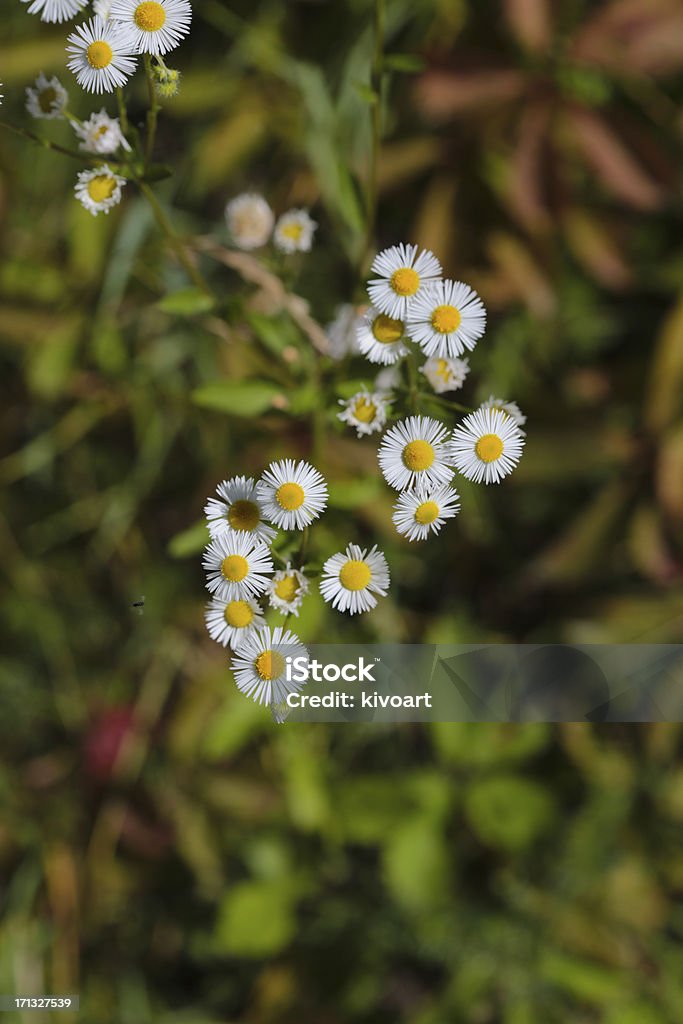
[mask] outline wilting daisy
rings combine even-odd
[[[274,215],[269,205],[263,197],[255,193],[244,193],[234,198],[227,203],[225,210],[226,223],[233,242],[237,247],[246,250],[252,250],[266,244],[272,232],[274,223]]]
[[[313,221],[305,209],[292,209],[284,214],[278,219],[273,236],[274,246],[285,253],[290,254],[298,251],[307,252],[311,250],[314,233],[317,227],[317,223]]]
[[[265,626],[265,619],[259,605],[252,599],[236,599],[228,601],[213,598],[206,608],[205,615],[206,626],[211,637],[225,647],[229,646],[236,649],[253,630]]]
[[[448,483],[454,475],[449,463],[448,431],[442,423],[432,418],[423,416],[412,416],[399,422],[385,433],[380,444],[378,455],[381,470],[389,485],[399,490],[421,483],[434,487]]]
[[[103,213],[107,214],[112,208],[120,203],[122,196],[122,188],[126,183],[126,179],[117,174],[105,164],[98,167],[80,172],[77,177],[75,188],[76,196],[83,206],[94,216]]]
[[[225,600],[247,599],[265,592],[274,569],[269,549],[262,541],[255,540],[247,534],[229,531],[214,538],[204,551],[203,565],[207,573],[206,587],[220,599]]]
[[[238,476],[220,483],[217,488],[218,498],[209,498],[204,510],[211,536],[214,537],[231,530],[250,535],[254,539],[269,543],[276,535],[277,531],[265,522],[263,506],[256,494],[256,482],[251,478]]]
[[[341,360],[346,356],[358,351],[356,332],[357,325],[361,319],[357,308],[351,304],[342,304],[337,308],[334,318],[327,326],[325,331],[328,341],[328,355],[335,360]]]
[[[26,109],[34,119],[62,119],[68,102],[68,95],[66,90],[55,75],[49,79],[41,72],[36,79],[33,87],[26,88]]]
[[[94,113],[86,120],[79,124],[74,123],[73,127],[76,133],[81,140],[80,149],[90,153],[103,154],[111,154],[121,147],[127,151],[132,149],[123,135],[118,118],[111,118],[103,108],[99,113]]]
[[[306,462],[296,462],[290,459],[272,463],[264,473],[257,485],[257,495],[262,507],[264,517],[277,526],[285,530],[302,529],[308,525],[322,513],[327,505],[328,491],[326,482],[320,473]]]
[[[511,416],[495,408],[481,408],[466,417],[454,431],[450,447],[452,461],[458,471],[468,479],[478,483],[497,483],[514,469],[521,457],[524,444],[522,432]]]
[[[438,357],[430,357],[419,370],[425,376],[435,393],[439,394],[459,389],[463,384],[469,372],[469,363],[467,359],[458,359]]]
[[[86,6],[88,0],[21,0],[29,4],[28,13],[33,14],[40,14],[43,22],[60,23],[74,17]]]
[[[377,603],[376,595],[385,596],[389,588],[390,578],[388,565],[384,554],[375,547],[368,552],[354,544],[349,544],[345,552],[335,554],[324,563],[320,588],[323,598],[339,611],[354,614],[367,611],[375,607]]]
[[[407,331],[411,338],[419,344],[427,356],[454,357],[474,348],[478,339],[483,335],[486,324],[486,311],[477,294],[467,284],[447,280],[436,283],[419,295],[411,305],[406,326]]]
[[[123,0],[112,0],[110,14],[111,20],[126,26],[130,31],[135,52],[162,55],[177,47],[190,30],[192,11],[190,0]]]
[[[374,385],[376,390],[385,392],[389,392],[401,385],[401,378],[399,368],[393,365],[389,365],[378,373],[375,379]]]
[[[135,50],[135,45],[128,29],[110,20],[106,21],[98,16],[81,25],[68,38],[67,53],[72,55],[66,64],[76,76],[78,83],[86,90],[94,93],[113,92],[116,88],[124,85],[136,67],[136,61],[132,55]]]
[[[401,244],[382,251],[376,256],[370,271],[379,277],[368,283],[368,291],[372,304],[381,312],[391,317],[405,320],[407,314],[418,297],[433,283],[440,279],[442,271],[439,261],[430,251],[424,250],[418,255],[418,246]]]
[[[269,704],[285,701],[288,694],[299,691],[304,682],[287,679],[287,660],[308,656],[308,651],[295,634],[282,627],[272,629],[265,627],[251,633],[238,648],[232,660],[232,669],[238,689],[258,703]]]
[[[385,395],[380,392],[374,392],[370,393],[366,390],[362,390],[345,401],[341,399],[340,403],[343,407],[343,411],[338,414],[338,419],[356,428],[357,436],[367,435],[382,430],[386,422],[388,402]]]
[[[526,424],[527,418],[522,412],[516,402],[510,402],[490,396],[481,406],[482,409],[487,408],[492,408],[497,409],[505,413],[511,417],[520,429],[522,436],[526,433],[521,428]]]
[[[358,349],[360,353],[366,356],[370,362],[389,366],[408,353],[408,349],[402,339],[406,336],[403,321],[389,316],[370,306],[364,317],[359,320],[356,328]]]
[[[309,581],[302,572],[294,568],[288,562],[285,569],[277,571],[270,582],[268,588],[268,597],[270,605],[283,613],[298,615],[298,610],[310,586]]]
[[[411,541],[426,539],[430,533],[437,534],[446,520],[455,517],[460,509],[458,493],[451,487],[446,485],[435,488],[419,485],[415,488],[401,493],[394,509],[393,521],[399,533],[405,536]]]

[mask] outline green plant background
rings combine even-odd
[[[281,727],[234,690],[225,653],[204,634],[201,513],[205,498],[224,476],[259,472],[274,457],[315,455],[332,486],[331,509],[313,532],[320,557],[354,541],[383,546],[393,571],[392,594],[360,622],[337,616],[311,596],[295,626],[303,640],[679,642],[683,623],[683,248],[680,229],[683,24],[678,2],[388,0],[376,244],[413,240],[435,249],[449,274],[477,286],[490,312],[490,330],[475,352],[463,399],[515,398],[529,418],[527,450],[517,472],[500,488],[462,487],[463,512],[439,539],[420,547],[399,541],[390,522],[392,495],[378,478],[374,439],[358,441],[333,416],[347,382],[369,378],[367,363],[320,361],[305,333],[269,292],[203,254],[199,261],[219,300],[213,309],[196,296],[133,188],[111,216],[92,219],[72,198],[76,163],[7,132],[0,134],[0,317],[2,401],[0,556],[6,636],[0,660],[0,870],[1,874],[0,989],[3,993],[80,992],[85,1024],[270,1024],[275,1022],[465,1024],[676,1024],[683,1019],[683,772],[679,726]],[[371,138],[372,3],[195,0],[192,35],[177,52],[183,90],[160,115],[159,157],[176,171],[156,189],[184,236],[226,242],[223,204],[242,189],[259,188],[277,210],[309,204],[320,224],[313,256],[275,267],[323,325],[341,300],[359,302],[367,228],[364,195]],[[64,67],[64,29],[42,25],[15,0],[6,0],[0,54],[4,120],[70,142],[65,123],[28,124],[22,92],[40,70],[61,75],[79,115],[102,106],[79,92]],[[142,81],[129,90],[134,119],[144,118]],[[144,614],[130,607],[144,593]]]

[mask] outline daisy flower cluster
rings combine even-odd
[[[496,484],[513,471],[523,453],[525,418],[516,404],[491,397],[454,426],[428,415],[408,415],[390,424],[392,404],[398,405],[394,394],[408,396],[408,405],[416,406],[422,400],[441,405],[451,412],[468,410],[439,397],[462,388],[470,372],[468,354],[472,352],[486,329],[486,311],[477,293],[464,282],[443,279],[440,261],[429,251],[420,251],[416,245],[401,244],[379,253],[373,262],[367,290],[371,305],[359,315],[352,306],[341,307],[328,330],[332,359],[359,354],[383,370],[371,390],[364,388],[342,401],[338,419],[355,428],[358,436],[382,432],[378,454],[380,469],[389,486],[400,492],[392,515],[397,531],[411,541],[420,541],[439,532],[446,521],[457,516],[461,503],[453,482],[457,472],[474,483]],[[421,396],[414,370],[420,355],[427,358],[417,369],[432,391]],[[406,372],[405,387],[401,384],[403,368]]]
[[[284,626],[273,629],[266,624],[266,608],[288,617],[297,616],[315,575],[320,576],[320,594],[334,609],[353,615],[371,610],[388,591],[390,579],[386,556],[374,546],[370,551],[353,544],[327,558],[319,571],[303,562],[309,527],[325,512],[328,502],[328,487],[321,473],[307,462],[287,459],[271,463],[259,480],[238,475],[219,484],[215,496],[208,499],[204,511],[211,539],[203,555],[206,585],[211,597],[204,616],[210,637],[233,652],[232,667],[239,690],[260,703],[278,704],[293,687],[285,678],[286,658],[306,651],[298,637]],[[278,552],[282,534],[301,534],[298,556],[285,560]],[[285,537],[284,546],[288,549],[291,538]]]
[[[283,213],[276,221],[274,212],[264,197],[257,193],[241,193],[229,201],[225,209],[225,218],[232,245],[245,251],[250,251],[264,247],[271,241],[277,250],[285,254],[311,251],[317,224],[306,209],[294,208]]]
[[[65,44],[67,66],[83,91],[99,95],[112,93],[123,88],[137,69],[140,59],[158,97],[171,98],[178,90],[179,72],[165,65],[164,55],[175,49],[189,33],[192,17],[191,0],[94,0],[88,12],[88,0],[22,0],[30,14],[39,15],[42,21],[61,24],[82,15],[86,18],[68,34]],[[104,107],[82,121],[68,110],[68,92],[57,77],[48,78],[41,73],[34,84],[26,90],[26,108],[34,119],[67,120],[75,132],[80,150],[92,165],[78,174],[74,189],[76,197],[92,215],[106,214],[121,201],[128,177],[136,178],[135,154],[119,117],[111,117]],[[118,157],[117,161],[99,162],[101,156]]]

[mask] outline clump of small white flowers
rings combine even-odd
[[[465,418],[454,431],[450,446],[453,465],[466,478],[477,483],[493,484],[499,482],[515,468],[521,457],[525,441],[521,429],[510,415],[496,408],[480,408]]]
[[[284,614],[293,614],[297,616],[304,597],[308,593],[310,585],[304,573],[293,567],[288,561],[286,567],[276,572],[269,584],[267,593],[270,606]]]
[[[273,236],[275,247],[288,255],[297,252],[307,252],[311,250],[313,239],[317,224],[310,216],[306,209],[293,209],[281,215],[276,224]]]
[[[26,89],[26,109],[33,118],[49,120],[64,118],[68,100],[68,93],[55,75],[48,79],[41,71],[33,86]]]
[[[268,241],[273,230],[274,222],[274,215],[272,209],[264,198],[256,193],[242,193],[228,202],[225,209],[225,216],[227,225],[232,241],[238,248],[248,251],[264,246]]]
[[[362,390],[345,401],[340,399],[343,411],[337,414],[339,420],[354,427],[359,437],[383,430],[386,421],[388,403],[386,394],[378,391],[374,392]]]
[[[447,519],[455,517],[460,509],[458,493],[450,486],[446,485],[435,488],[419,484],[416,488],[402,492],[394,508],[393,521],[399,533],[406,536],[409,541],[424,540],[431,534],[437,534]]]
[[[436,394],[440,394],[460,389],[464,384],[470,369],[468,359],[430,357],[419,370],[424,375]]]
[[[512,401],[508,401],[490,396],[479,408],[492,408],[500,410],[512,418],[518,427],[522,428],[526,424],[527,418],[522,412],[516,402]],[[526,434],[522,429],[521,434]]]
[[[349,544],[344,552],[340,552],[327,559],[323,566],[322,579],[320,588],[323,599],[342,612],[348,612],[352,615],[370,610],[376,606],[378,596],[386,596],[390,583],[389,568],[384,554],[375,547],[368,551],[354,544]]]
[[[78,84],[87,91],[97,93],[111,92],[124,85],[136,68],[135,43],[129,29],[111,20],[104,21],[99,15],[79,26],[68,38],[67,53],[71,55],[67,65],[76,76]]]
[[[132,39],[135,52],[156,55],[163,55],[177,47],[185,36],[189,33],[192,17],[192,9],[189,0],[120,0],[112,0],[109,19],[126,27]]]
[[[131,147],[123,135],[120,124],[119,119],[110,117],[105,109],[101,109],[99,113],[94,113],[87,119],[80,123],[73,122],[74,131],[81,140],[80,149],[86,152],[103,155],[115,153],[120,147],[129,152]]]
[[[111,209],[120,203],[122,196],[122,190],[126,183],[126,179],[117,174],[108,165],[104,164],[98,167],[80,172],[75,187],[75,196],[94,217],[100,213],[108,214]]]
[[[61,23],[74,17],[87,5],[87,0],[21,0],[21,2],[29,4],[28,13],[41,15],[41,20],[50,23]]]

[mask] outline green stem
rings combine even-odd
[[[183,241],[176,234],[167,215],[150,186],[145,182],[138,180],[140,190],[149,203],[155,218],[159,227],[195,286],[213,299],[214,297],[210,287],[192,260]]]
[[[129,125],[128,116],[122,89],[119,86],[116,90],[116,92],[119,114],[120,126],[123,134],[126,136],[129,129]]]
[[[160,106],[155,88],[152,67],[152,60],[150,55],[146,54],[144,59],[145,71],[147,79],[149,103],[149,109],[147,113],[147,132],[145,152],[145,171],[147,171],[152,161],[156,136],[158,117]]]
[[[371,89],[374,95],[371,111],[371,142],[367,184],[366,211],[367,222],[365,243],[362,258],[361,276],[365,276],[368,264],[373,253],[378,201],[378,170],[382,131],[382,92],[385,0],[375,0],[373,33],[374,39],[374,50],[370,81]]]
[[[102,159],[96,156],[90,155],[67,148],[43,138],[27,130],[12,125],[4,121],[0,121],[0,128],[3,128],[44,148],[54,151],[85,163],[101,163]],[[112,161],[107,161],[112,168],[122,165]]]
[[[470,413],[474,411],[474,408],[455,402],[443,399],[438,395],[426,392],[420,392],[420,398],[430,401],[442,407],[451,411],[455,411],[465,413]]]

